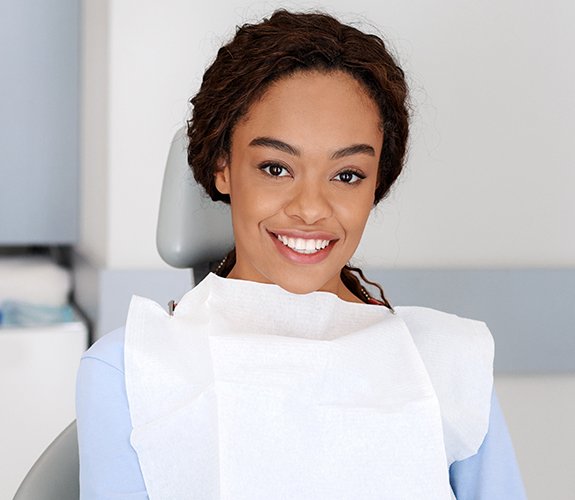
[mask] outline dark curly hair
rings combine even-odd
[[[193,108],[187,132],[189,138],[188,161],[195,178],[214,201],[230,202],[229,196],[220,193],[215,186],[215,174],[218,159],[230,157],[232,132],[239,120],[246,115],[251,105],[262,96],[273,82],[302,71],[319,71],[323,72],[342,71],[350,75],[360,83],[379,108],[383,127],[383,141],[374,200],[374,205],[384,198],[402,170],[406,153],[409,125],[408,91],[404,73],[386,47],[382,39],[375,35],[365,33],[351,26],[343,24],[331,15],[322,12],[294,13],[281,9],[259,23],[239,26],[232,40],[220,48],[215,60],[204,73],[200,91],[190,100]],[[379,288],[383,302],[391,308],[380,286],[367,280],[358,269],[347,266],[342,271],[342,279],[345,285],[362,300],[366,300],[365,290],[352,270],[359,274],[365,281]],[[235,262],[235,253],[231,251],[224,265],[219,266],[218,274],[227,275]]]

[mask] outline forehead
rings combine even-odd
[[[382,138],[381,116],[377,105],[358,81],[348,74],[340,71],[332,72],[323,72],[310,71],[300,72],[274,82],[250,108],[244,117],[237,125],[234,131],[234,142],[248,141],[256,135],[267,135],[277,137],[295,144],[307,144],[311,142],[318,147],[324,146],[329,147],[350,143],[376,142],[375,147]]]

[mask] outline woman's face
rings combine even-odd
[[[293,293],[307,293],[319,290],[333,292],[345,300],[356,300],[341,282],[340,271],[353,255],[358,245],[373,204],[383,137],[380,114],[376,105],[355,79],[343,72],[320,73],[315,71],[298,73],[274,83],[236,126],[232,134],[230,158],[220,160],[215,185],[221,193],[230,195],[233,226],[236,245],[236,264],[228,277],[266,283],[274,283]]]

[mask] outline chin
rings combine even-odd
[[[278,286],[290,293],[302,295],[311,293],[319,290],[319,287],[311,287],[293,286],[289,286],[278,282]]]
[[[285,279],[276,279],[271,281],[290,293],[299,294],[306,294],[321,290],[326,284],[328,280],[316,280],[310,279],[309,275],[305,277],[295,276]]]

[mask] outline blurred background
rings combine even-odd
[[[155,235],[163,170],[172,137],[189,116],[189,98],[198,90],[204,70],[240,23],[257,21],[279,7],[297,10],[317,8],[383,37],[397,56],[410,81],[413,111],[412,133],[407,167],[389,197],[374,211],[354,262],[381,283],[393,305],[425,305],[487,322],[496,341],[495,386],[509,425],[529,499],[575,499],[574,450],[575,440],[575,156],[571,136],[575,130],[574,3],[566,0],[543,2],[508,0],[487,4],[478,0],[402,1],[334,0],[322,2],[147,0],[0,0],[0,59],[4,64],[0,87],[0,393],[0,499],[9,499],[38,455],[74,417],[74,382],[80,355],[91,342],[124,323],[131,294],[145,295],[165,305],[191,288],[190,270],[172,269],[157,255]]]

